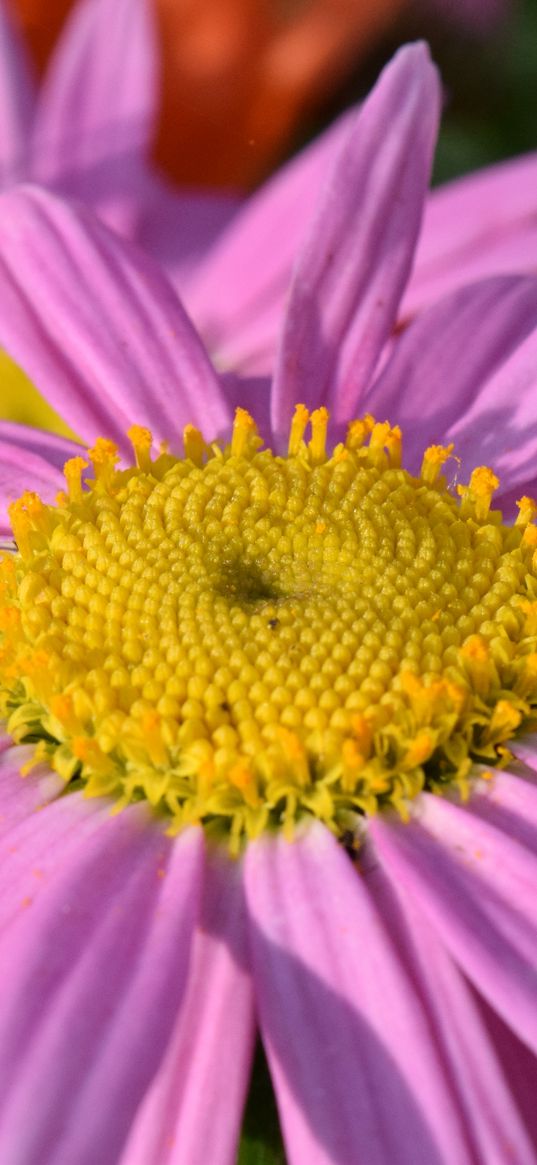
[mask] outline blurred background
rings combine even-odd
[[[446,87],[446,111],[436,165],[435,181],[444,181],[465,171],[537,147],[537,0],[156,0],[163,56],[163,76],[160,125],[154,148],[155,159],[172,179],[184,186],[246,191],[255,187],[275,166],[322,128],[344,107],[362,97],[398,44],[420,36],[429,40]],[[39,71],[43,72],[52,47],[72,5],[72,0],[10,0]]]

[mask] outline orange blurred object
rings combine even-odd
[[[51,50],[57,38],[66,17],[73,4],[73,0],[8,0],[9,5],[17,14],[38,71],[42,73]]]
[[[404,0],[188,0],[156,0],[163,52],[163,86],[162,111],[155,149],[155,159],[175,181],[189,186],[247,189],[259,182],[281,159],[300,122],[337,89],[353,65],[405,6]],[[10,0],[22,25],[38,68],[41,72],[73,0]]]

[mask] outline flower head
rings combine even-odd
[[[441,468],[452,456],[452,446],[427,449],[418,478],[401,468],[401,432],[371,418],[350,422],[345,442],[327,452],[327,409],[310,416],[302,404],[296,408],[285,457],[264,449],[250,414],[238,408],[229,443],[206,445],[198,429],[185,428],[183,459],[165,452],[151,460],[151,433],[135,425],[129,432],[137,465],[120,471],[114,444],[101,438],[88,454],[65,463],[67,488],[53,508],[28,491],[9,507],[18,556],[7,555],[0,567],[3,593],[2,711],[15,740],[36,742],[35,754],[68,782],[82,780],[88,796],[111,795],[123,806],[143,798],[170,819],[172,831],[200,821],[236,843],[282,825],[290,839],[303,817],[318,816],[340,838],[358,826],[362,815],[395,806],[405,816],[407,803],[425,788],[438,792],[455,787],[466,796],[473,763],[496,765],[519,726],[531,723],[537,702],[536,599],[537,528],[532,523],[537,505],[524,498],[518,525],[505,527],[489,505],[499,482],[487,468],[475,469],[458,502],[450,495]],[[95,475],[87,490],[81,481],[90,461]]]
[[[265,1044],[290,1162],[535,1161],[535,1119],[522,1087],[534,1078],[537,1043],[534,979],[536,918],[535,581],[534,469],[537,288],[533,279],[499,278],[457,292],[411,325],[379,372],[376,368],[408,276],[434,138],[436,79],[419,46],[397,57],[363,112],[360,130],[368,165],[343,148],[297,262],[272,385],[219,378],[172,291],[150,264],[85,214],[31,189],[6,196],[0,224],[0,339],[88,440],[89,448],[4,426],[7,470],[3,488],[19,549],[3,556],[1,677],[7,729],[0,765],[8,871],[0,884],[2,1148],[20,1160],[233,1161],[257,1021]],[[393,105],[406,134],[384,140],[372,166],[373,140]],[[358,211],[347,188],[352,177],[373,201]],[[496,497],[508,515],[515,494],[519,520],[502,520]],[[501,1065],[525,1066],[520,1084]]]

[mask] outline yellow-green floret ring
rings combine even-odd
[[[442,472],[453,448],[428,448],[418,478],[401,468],[401,431],[367,417],[350,424],[344,444],[326,452],[327,412],[296,407],[286,456],[263,448],[251,416],[238,409],[229,445],[206,445],[198,430],[186,428],[182,459],[163,452],[152,461],[150,432],[135,426],[129,433],[137,465],[118,470],[116,447],[102,439],[88,454],[94,477],[83,484],[87,462],[75,457],[65,467],[67,490],[52,507],[28,492],[10,508],[17,553],[4,555],[0,568],[0,709],[15,740],[35,743],[35,759],[47,761],[71,789],[83,786],[88,796],[108,795],[120,806],[143,798],[169,818],[171,830],[196,821],[229,834],[232,847],[266,828],[292,829],[299,819],[312,814],[342,836],[364,815],[392,805],[405,815],[409,801],[425,788],[438,792],[454,784],[465,794],[473,762],[495,767],[508,755],[506,741],[531,722],[537,702],[537,604],[535,503],[524,497],[515,526],[507,526],[489,505],[498,482],[489,469],[478,469],[454,497]]]

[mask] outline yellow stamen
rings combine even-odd
[[[434,445],[427,448],[424,453],[420,472],[420,476],[425,483],[432,486],[438,483],[441,475],[441,471],[446,462],[453,456],[454,445],[452,443],[446,446]]]
[[[186,459],[190,460],[197,466],[201,468],[203,461],[205,450],[205,444],[201,432],[192,425],[186,425],[183,431],[184,454]]]
[[[229,770],[228,777],[231,785],[236,787],[242,794],[247,805],[253,808],[257,807],[260,803],[260,799],[257,790],[255,777],[249,766],[240,761]]]
[[[30,540],[29,538],[31,527],[26,511],[21,499],[9,504],[8,509],[8,513],[14,537],[20,553],[25,559],[30,557]]]
[[[471,635],[460,648],[460,657],[470,676],[474,687],[477,693],[482,696],[488,692],[491,686],[497,680],[496,670],[492,661],[489,646],[483,637],[479,635]]]
[[[402,433],[399,426],[394,426],[393,428],[389,428],[385,439],[389,462],[392,467],[399,468],[401,464],[402,452]]]
[[[142,472],[149,473],[151,470],[151,460],[150,453],[153,441],[152,434],[147,428],[138,425],[134,425],[129,428],[127,435],[132,445],[135,457],[136,465]]]
[[[530,700],[534,703],[537,693],[537,652],[531,652],[526,655],[517,661],[517,671],[518,675],[516,689],[521,698]]]
[[[534,522],[537,515],[537,501],[525,495],[516,502],[519,512],[515,524],[525,526]]]
[[[347,428],[346,443],[346,447],[351,450],[355,450],[361,448],[368,440],[373,430],[375,423],[374,419],[369,413],[365,417],[351,421]]]
[[[46,508],[37,494],[30,491],[25,491],[21,498],[8,506],[8,511],[16,543],[23,557],[30,557],[32,545],[36,538],[32,536],[49,530],[49,520]]]
[[[295,408],[294,415],[291,424],[288,446],[288,457],[297,457],[303,444],[304,435],[309,419],[309,413],[306,407],[302,404],[298,404]]]
[[[472,473],[468,486],[458,486],[458,492],[463,500],[461,509],[463,513],[473,514],[480,521],[484,521],[488,515],[493,494],[499,488],[499,480],[489,467],[478,467]]]
[[[68,499],[74,504],[79,504],[82,500],[82,473],[88,466],[88,462],[79,456],[77,456],[68,460],[64,466],[64,473],[67,484]]]
[[[88,456],[92,464],[96,480],[105,490],[114,476],[115,467],[119,459],[117,446],[110,440],[103,438],[98,438],[93,447],[88,450]]]
[[[382,469],[389,463],[389,459],[386,453],[392,430],[388,422],[377,422],[373,427],[370,437],[369,446],[369,455],[373,464]]]
[[[326,439],[329,413],[325,407],[314,410],[311,414],[310,420],[312,433],[311,439],[308,446],[311,460],[313,464],[320,464],[326,459]]]
[[[246,410],[241,408],[236,408],[231,445],[231,455],[239,458],[254,453],[261,443],[257,433],[257,427],[254,420]]]
[[[409,746],[404,756],[403,760],[405,767],[412,768],[423,765],[428,760],[432,754],[436,745],[437,734],[428,729],[422,729],[416,736]]]
[[[134,425],[130,432],[137,467],[119,470],[116,446],[101,439],[89,453],[95,475],[84,485],[82,457],[66,463],[67,490],[60,507],[48,506],[29,492],[10,507],[18,553],[0,556],[0,712],[15,740],[32,744],[39,763],[47,762],[68,785],[82,783],[86,795],[112,797],[117,810],[141,798],[167,819],[172,833],[195,821],[227,837],[232,850],[270,826],[292,838],[300,819],[317,815],[335,834],[344,834],[355,817],[391,806],[405,819],[420,790],[468,792],[475,764],[504,764],[512,736],[534,722],[537,712],[537,506],[523,497],[517,525],[509,528],[489,506],[498,481],[489,469],[477,469],[456,500],[440,473],[453,448],[434,446],[425,452],[419,479],[402,469],[399,427],[367,417],[350,424],[345,444],[327,450],[327,410],[296,407],[286,457],[261,448],[254,420],[237,409],[231,441],[206,446],[198,429],[186,426],[182,459],[163,451],[152,461],[150,431]],[[311,440],[303,440],[311,420]]]
[[[521,709],[516,707],[510,702],[504,699],[500,699],[496,705],[486,732],[487,741],[498,742],[511,738],[522,721],[523,713]]]

